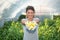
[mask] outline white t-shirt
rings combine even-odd
[[[24,35],[23,40],[38,40],[38,24],[35,29],[36,30],[32,30],[32,31],[27,29],[25,24],[24,26],[23,24]],[[33,18],[33,21],[37,21],[38,20],[39,22],[39,18]],[[25,19],[22,19],[22,21],[26,21],[25,22],[29,20]]]

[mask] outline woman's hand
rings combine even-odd
[[[27,21],[26,23],[26,27],[30,30],[34,30],[36,25],[38,24],[34,21],[30,21],[32,22]]]

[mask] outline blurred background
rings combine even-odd
[[[0,25],[1,27],[4,23],[4,21],[16,20],[14,21],[18,20],[19,16],[21,15],[25,15],[25,8],[30,5],[34,7],[36,11],[36,17],[39,17],[41,21],[42,20],[45,18],[53,19],[53,15],[60,15],[60,0],[0,0]]]
[[[21,23],[21,19],[26,17],[26,15],[25,11],[27,6],[33,6],[34,7],[36,12],[35,13],[35,17],[38,17],[40,19],[38,31],[39,40],[60,40],[60,0],[0,0],[0,40],[23,40],[24,30],[23,32],[23,27]]]

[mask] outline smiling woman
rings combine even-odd
[[[39,19],[34,17],[35,11],[34,7],[30,6],[29,5],[26,9],[26,18],[21,20],[21,22],[23,25],[24,35],[23,40],[38,40],[38,27]]]

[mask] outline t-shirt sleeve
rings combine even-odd
[[[39,21],[41,20],[39,18],[35,18]]]
[[[39,22],[41,20],[38,18],[34,18],[36,19],[34,20]]]
[[[21,21],[25,21],[25,19],[21,19]]]
[[[25,21],[27,20],[23,19],[21,21],[22,24],[25,24]]]

